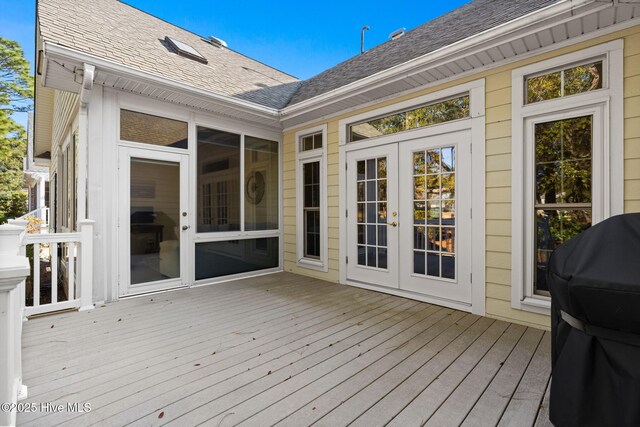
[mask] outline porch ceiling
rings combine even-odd
[[[18,414],[18,425],[154,425],[158,424],[187,425],[310,425],[319,419],[321,425],[395,425],[448,425],[471,424],[548,425],[548,388],[550,373],[550,340],[547,332],[371,291],[315,280],[286,272],[203,287],[124,300],[84,312],[73,312],[29,320],[23,327],[23,383],[28,386],[28,402],[60,404],[90,402],[91,412],[36,412]]]

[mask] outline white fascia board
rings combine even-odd
[[[223,106],[244,112],[271,119],[278,120],[280,115],[279,110],[205,90],[151,73],[140,70],[70,48],[44,41],[43,46],[45,57],[49,59],[56,57],[81,63],[93,64],[97,69],[106,73],[126,78],[133,78],[147,82],[153,85],[195,96],[205,100],[215,102]]]
[[[484,31],[411,60],[325,93],[285,108],[280,111],[283,120],[292,118],[333,102],[343,97],[352,96],[359,92],[364,91],[418,72],[422,69],[432,68],[434,64],[445,59],[450,61],[466,55],[472,49],[485,46],[489,43],[496,41],[504,42],[512,33],[557,17],[567,12],[572,12],[572,18],[578,17],[579,9],[592,4],[597,4],[595,8],[602,9],[611,7],[611,3],[602,3],[597,0],[562,0],[562,1],[503,24]],[[590,7],[589,12],[595,11]]]

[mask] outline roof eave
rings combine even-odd
[[[459,56],[463,56],[469,51],[489,45],[494,41],[503,41],[511,35],[525,28],[533,29],[537,25],[547,21],[567,12],[577,13],[584,12],[592,12],[596,9],[611,7],[611,3],[603,3],[596,0],[563,0],[559,2],[454,43],[419,57],[330,91],[289,106],[281,110],[282,119],[287,120],[306,113],[318,108],[371,89],[406,76],[431,67],[444,59],[451,60]]]
[[[47,61],[56,58],[80,64],[90,64],[95,66],[97,71],[99,71],[121,77],[134,79],[177,92],[187,94],[214,102],[229,109],[253,115],[270,120],[278,121],[281,112],[277,109],[268,107],[248,101],[205,90],[174,80],[112,61],[71,48],[45,41],[43,44],[44,54]],[[55,87],[55,83],[47,79],[47,86]]]

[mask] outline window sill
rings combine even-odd
[[[312,259],[308,258],[302,258],[297,261],[297,266],[303,268],[325,272],[329,271],[325,263],[319,260]]]
[[[520,309],[524,311],[528,311],[540,314],[549,315],[551,314],[551,299],[549,298],[528,296],[523,299],[520,303]]]

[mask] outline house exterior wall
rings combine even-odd
[[[617,39],[624,39],[624,212],[640,212],[640,25],[630,28],[522,60],[423,90],[400,96],[371,106],[284,131],[283,177],[284,217],[284,270],[336,282],[339,281],[340,262],[338,254],[340,236],[345,234],[338,229],[339,215],[339,193],[338,124],[339,120],[438,91],[477,79],[485,78],[485,147],[486,253],[486,316],[549,329],[550,321],[547,315],[518,310],[511,308],[511,134],[511,73],[514,69]],[[328,273],[297,266],[296,243],[296,133],[323,124],[327,125],[327,159],[328,231]]]

